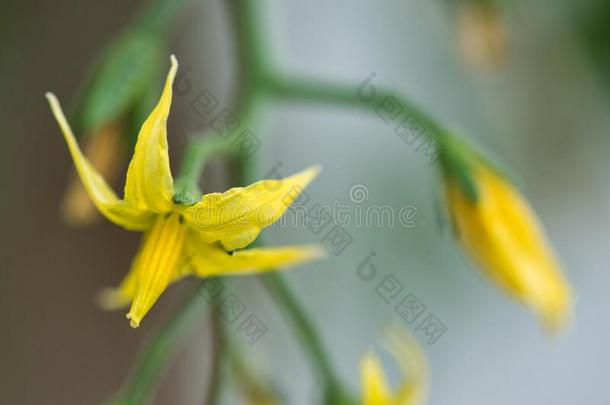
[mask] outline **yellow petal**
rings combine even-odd
[[[120,156],[121,156],[121,141],[122,129],[119,121],[111,122],[105,125],[84,137],[84,154],[89,160],[93,167],[97,168],[101,176],[111,182],[115,179],[118,173]],[[77,175],[72,175],[69,184],[63,199],[61,209],[62,215],[69,224],[76,226],[88,225],[98,218],[98,213]]]
[[[139,257],[136,256],[129,271],[117,288],[104,288],[99,294],[97,300],[99,306],[106,310],[115,310],[123,308],[129,305],[132,301],[135,295],[137,279],[137,272],[138,268],[136,264]]]
[[[131,205],[143,210],[147,210],[157,213],[165,213],[171,210],[173,195],[173,182],[169,162],[167,136],[167,123],[172,97],[172,86],[178,66],[176,59],[172,54],[171,59],[171,67],[167,77],[163,92],[157,105],[144,123],[138,135],[134,153],[128,169],[125,187],[125,200]]]
[[[481,163],[473,171],[479,197],[478,201],[474,202],[465,195],[458,184],[450,178],[446,183],[446,191],[449,208],[460,241],[466,250],[485,271],[491,277],[510,294],[530,306],[539,316],[546,327],[553,330],[561,326],[570,313],[571,303],[570,288],[564,279],[559,265],[544,232],[535,215],[518,191],[496,172]]]
[[[151,233],[147,233],[143,237],[139,250],[133,260],[129,271],[117,288],[105,288],[100,291],[97,299],[99,306],[106,310],[118,310],[130,305],[135,297],[138,277],[138,270],[142,267],[138,265],[144,248],[147,244],[147,236]],[[178,271],[187,265],[191,265],[189,261],[178,265],[175,272],[170,281],[170,285],[186,276],[185,271]]]
[[[381,365],[374,353],[368,352],[363,358],[361,363],[362,385],[362,401],[364,405],[419,405],[424,403],[427,391],[428,371],[427,362],[417,342],[406,330],[395,327],[388,336],[386,342],[390,351],[397,361],[404,376],[398,389],[394,393],[386,379]]]
[[[217,244],[208,244],[190,237],[188,251],[191,256],[191,267],[190,272],[194,275],[201,277],[207,277],[221,275],[240,275],[257,272],[262,272],[295,265],[323,257],[325,252],[318,246],[289,246],[270,248],[260,248],[250,249],[228,253]]]
[[[188,229],[183,223],[183,219],[179,213],[171,213],[166,215],[159,215],[145,238],[139,255],[135,262],[135,266],[133,270],[135,277],[135,295],[129,312],[127,316],[132,327],[138,327],[142,319],[174,278],[183,253],[184,243]]]
[[[219,241],[229,251],[245,247],[255,239],[263,228],[268,226],[280,218],[291,204],[319,172],[320,167],[312,167],[290,177],[280,180],[263,180],[246,187],[233,188],[223,193],[215,193],[204,195],[201,201],[194,205],[183,208],[184,214],[191,227],[195,229],[203,240],[210,244]]]
[[[47,93],[46,96],[48,100],[52,111],[59,125],[72,157],[77,171],[87,193],[99,211],[107,218],[114,223],[130,230],[143,230],[149,227],[153,217],[147,211],[136,209],[118,198],[114,192],[82,153],[79,147],[57,99],[52,93]]]
[[[363,357],[361,364],[362,401],[363,405],[392,405],[392,395],[391,390],[387,382],[382,368],[378,358],[373,352],[368,352]]]
[[[396,404],[405,405],[414,405],[424,403],[427,392],[428,378],[428,368],[426,359],[417,341],[406,330],[395,327],[390,332],[387,338],[388,348],[397,361],[404,375],[403,380],[394,396]]]

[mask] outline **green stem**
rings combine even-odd
[[[261,93],[260,87],[268,67],[269,59],[266,55],[259,24],[254,23],[257,10],[253,1],[249,0],[227,0],[224,4],[233,20],[234,37],[237,46],[236,53],[236,64],[239,68],[236,83],[236,93],[233,98],[233,112],[240,120],[242,128],[249,128],[252,113]],[[231,153],[235,151],[229,143],[214,135],[212,130],[208,130],[202,136],[195,136],[191,138],[186,148],[179,177],[176,182],[175,201],[181,203],[188,204],[201,195],[198,183],[199,178],[208,158],[215,153]],[[216,142],[207,140],[207,138],[215,138]]]
[[[218,312],[218,304],[217,300],[214,300],[211,306],[211,316],[212,338],[213,342],[212,347],[212,357],[209,384],[208,383],[206,398],[204,404],[207,405],[215,405],[219,399],[220,395],[221,379],[223,357],[225,352],[224,331],[220,316]]]
[[[293,329],[300,340],[301,346],[309,354],[308,358],[311,362],[312,366],[321,382],[331,385],[338,385],[338,379],[329,360],[320,338],[316,331],[312,321],[303,309],[282,275],[276,272],[273,272],[260,277],[266,289],[270,292],[274,299],[278,302],[280,310],[284,312],[289,323],[291,323]]]
[[[260,8],[258,2],[251,0],[226,0],[226,5],[229,13],[233,19],[233,27],[234,31],[237,55],[237,65],[239,69],[237,82],[239,91],[242,95],[252,95],[257,93],[261,84],[264,83],[262,79],[270,69],[271,56],[268,51],[263,38],[261,19],[257,16]]]
[[[265,89],[269,95],[282,101],[302,103],[323,104],[328,104],[353,108],[360,108],[374,113],[384,101],[391,99],[408,113],[414,116],[434,139],[444,146],[448,131],[439,125],[411,101],[389,89],[379,88],[370,84],[368,89],[362,90],[370,93],[366,95],[359,93],[359,85],[343,85],[335,83],[327,83],[312,79],[287,77],[279,74],[275,74],[266,77]]]
[[[283,275],[274,271],[259,277],[267,290],[271,294],[287,320],[291,324],[293,331],[299,340],[302,350],[307,354],[306,358],[310,361],[312,369],[318,380],[320,386],[324,388],[326,399],[325,403],[336,405],[347,403],[347,394],[334,370],[325,350],[323,343],[313,323],[288,285]],[[237,163],[237,180],[240,185],[250,184],[254,180],[256,175],[259,171],[257,165],[260,158],[258,153],[246,160],[240,159]],[[251,129],[256,127],[259,109],[259,98],[254,98],[249,108],[246,121]],[[250,247],[262,245],[262,241],[259,237]],[[262,137],[263,133],[258,135]]]
[[[301,305],[289,286],[284,276],[277,272],[271,272],[259,277],[267,290],[273,297],[286,319],[292,327],[294,333],[299,340],[300,346],[305,353],[313,371],[318,380],[319,386],[325,390],[325,404],[341,405],[351,401],[340,381],[328,357],[321,338],[318,333],[313,322]],[[255,178],[259,171],[257,165],[260,159],[259,154],[255,154],[249,159],[245,160],[241,159],[237,163],[237,180],[240,185],[250,184]],[[246,123],[253,129],[257,127],[257,118],[260,116],[258,98],[256,98],[249,107]],[[262,246],[262,239],[260,238],[250,246]],[[262,137],[263,133],[258,135]]]
[[[352,404],[353,400],[334,370],[320,337],[311,319],[305,311],[288,285],[284,276],[276,272],[271,272],[260,277],[265,287],[273,297],[286,319],[292,327],[293,331],[299,340],[300,346],[305,352],[317,379],[317,383],[324,395],[323,404],[332,405]]]
[[[388,90],[377,88],[371,97],[362,97],[357,91],[357,87],[318,82],[314,80],[290,78],[275,74],[269,66],[270,55],[267,55],[260,30],[263,25],[256,17],[258,9],[253,0],[231,0],[226,3],[231,9],[235,25],[238,57],[237,65],[241,68],[234,105],[244,127],[251,125],[256,113],[256,106],[261,97],[270,96],[284,101],[304,103],[332,104],[364,109],[373,113],[387,97],[394,97],[396,102],[415,116],[431,135],[440,143],[445,141],[448,132],[407,100]],[[325,404],[340,404],[353,402],[340,382],[325,351],[322,341],[309,317],[299,303],[281,274],[272,273],[262,277],[263,283],[287,316],[325,391]],[[133,379],[121,398],[127,398],[122,404],[134,404],[145,397],[159,376],[159,370],[168,361],[171,350],[199,312],[204,302],[196,293],[191,295],[162,329],[142,356],[136,368]],[[197,184],[200,174],[209,157],[217,153],[232,153],[227,143],[210,141],[209,137],[193,138],[186,148],[184,161],[176,186],[175,198],[181,203],[192,203],[202,194]],[[245,161],[239,161],[239,176],[241,181],[250,180],[257,171],[255,156]]]
[[[123,388],[109,403],[115,405],[138,405],[143,403],[147,400],[160,376],[165,369],[168,362],[174,353],[185,333],[193,327],[199,320],[203,309],[207,303],[199,294],[197,287],[183,302],[178,309],[165,325],[161,328],[140,354],[135,366],[132,377]]]
[[[171,25],[171,23],[176,16],[188,3],[192,2],[192,0],[150,0],[150,1],[145,10],[141,13],[138,16],[134,22],[134,27],[141,32],[149,32],[161,36],[165,36]]]
[[[199,179],[204,168],[211,158],[217,157],[221,155],[231,155],[235,153],[235,149],[229,142],[213,133],[213,131],[208,130],[202,134],[191,137],[185,150],[179,177],[175,183],[174,202],[189,205],[199,200],[202,193],[199,184]]]

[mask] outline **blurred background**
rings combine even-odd
[[[267,46],[283,70],[356,87],[374,72],[376,82],[412,100],[438,120],[481,146],[506,165],[543,221],[577,295],[573,324],[558,338],[545,337],[531,313],[491,285],[458,249],[449,231],[438,223],[437,204],[439,189],[437,168],[425,153],[406,143],[379,116],[348,108],[273,104],[260,111],[262,124],[252,132],[265,133],[258,179],[271,172],[285,176],[318,162],[325,170],[307,191],[312,205],[337,203],[352,207],[386,206],[397,212],[409,205],[409,225],[365,226],[345,225],[352,241],[339,255],[292,270],[286,277],[313,318],[342,377],[357,394],[360,388],[358,365],[363,351],[378,346],[380,332],[391,323],[405,324],[424,347],[432,372],[429,404],[607,404],[605,364],[610,363],[610,329],[603,319],[610,306],[607,296],[610,228],[610,189],[608,185],[610,113],[610,6],[604,1],[547,0],[482,3],[474,1],[373,0],[301,1],[262,0],[257,2]],[[127,232],[103,220],[84,228],[69,227],[60,215],[60,205],[72,172],[72,163],[43,94],[53,90],[66,106],[77,98],[80,87],[103,45],[118,34],[148,2],[90,1],[22,2],[4,0],[0,20],[0,101],[2,185],[2,269],[0,273],[0,386],[1,404],[90,404],[103,402],[122,385],[145,338],[167,318],[192,281],[185,281],[166,291],[140,328],[132,331],[121,312],[102,312],[94,302],[99,288],[118,284],[139,244],[139,234]],[[189,106],[196,93],[206,88],[223,104],[236,92],[235,40],[224,0],[195,0],[176,13],[167,53],[176,54],[194,92],[175,96],[169,123],[170,156],[176,173],[187,136],[210,125]],[[253,345],[232,326],[228,327],[252,364],[285,392],[290,404],[312,404],[320,394],[290,329],[255,276],[231,282],[230,289],[268,329]],[[186,338],[158,391],[154,404],[203,404],[209,367],[209,314],[202,312],[201,321]],[[304,226],[276,226],[265,232],[270,244],[327,242]],[[426,308],[418,321],[408,324],[397,315],[394,307],[410,292]],[[207,169],[202,183],[207,193],[231,187],[222,163],[216,162]],[[444,333],[433,342],[418,325],[429,314],[444,325]],[[403,287],[397,298],[386,302],[378,287],[390,275]],[[356,272],[367,256],[379,271],[373,281],[362,281]],[[381,356],[395,384],[401,375],[389,356]],[[230,384],[224,386],[223,403],[236,403]],[[164,56],[160,71],[165,73],[170,61]],[[119,175],[112,184],[119,190],[123,181]],[[364,193],[354,199],[354,187]]]

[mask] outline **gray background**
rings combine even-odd
[[[572,30],[569,1],[516,2],[508,17],[512,53],[504,67],[491,73],[465,67],[455,46],[455,29],[452,12],[441,2],[407,0],[261,1],[269,43],[285,71],[357,85],[373,71],[380,83],[413,100],[451,128],[491,150],[508,165],[547,228],[577,296],[572,326],[556,339],[545,336],[528,310],[504,296],[472,267],[446,231],[439,230],[434,207],[439,185],[436,168],[428,165],[425,156],[404,143],[379,117],[352,110],[323,107],[269,106],[256,133],[265,132],[260,177],[280,161],[282,173],[287,175],[315,163],[323,164],[323,172],[308,191],[313,201],[350,203],[349,192],[353,184],[365,185],[369,194],[363,205],[388,205],[397,211],[405,205],[416,206],[415,227],[347,228],[355,241],[339,256],[292,270],[287,277],[315,320],[337,368],[350,387],[360,392],[358,362],[365,349],[377,345],[384,327],[400,320],[374,290],[380,279],[366,283],[356,277],[356,267],[373,250],[380,276],[392,274],[411,292],[448,328],[434,345],[425,344],[425,336],[411,328],[425,350],[432,372],[429,404],[607,404],[605,364],[610,360],[607,347],[610,331],[603,317],[609,307],[606,295],[610,209],[608,180],[608,94]],[[125,24],[138,5],[112,1],[46,4],[6,4],[2,26],[0,69],[4,90],[0,96],[3,131],[2,249],[7,252],[0,276],[0,312],[4,325],[0,340],[0,390],[7,403],[99,403],[123,382],[142,339],[167,316],[189,282],[167,291],[141,329],[132,332],[120,313],[103,313],[95,308],[92,297],[100,287],[116,283],[127,268],[139,238],[105,222],[83,231],[65,227],[56,212],[71,163],[42,95],[49,88],[68,101],[99,45]],[[251,348],[237,333],[255,367],[266,373],[290,394],[290,403],[309,404],[317,395],[307,365],[288,327],[254,278],[230,284],[242,301],[268,326],[268,332]],[[194,88],[208,88],[225,101],[233,83],[232,48],[220,1],[206,1],[196,5],[175,31],[172,50],[184,66],[192,66]],[[208,362],[205,313],[200,326],[191,333],[163,383],[156,403],[201,404]],[[170,125],[170,145],[174,168],[183,145],[184,131],[202,127],[201,121],[188,107],[188,98],[176,99]],[[320,238],[304,227],[276,228],[266,231],[270,244],[318,242]],[[203,183],[210,189],[223,189],[223,169],[214,164]],[[381,357],[395,384],[400,373],[385,352]],[[224,401],[233,403],[228,389]]]

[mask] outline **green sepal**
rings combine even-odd
[[[357,405],[358,403],[350,393],[345,390],[342,386],[335,386],[329,385],[324,392],[324,396],[321,402],[324,405]]]
[[[462,190],[472,202],[476,203],[479,198],[476,181],[472,174],[473,165],[478,158],[478,156],[464,140],[454,136],[448,136],[445,140],[440,155],[440,160],[443,174],[447,179],[454,178],[460,186]]]
[[[183,166],[181,171],[182,175],[175,181],[173,201],[177,204],[191,205],[200,200],[202,195],[198,185],[199,176],[206,165],[213,158],[224,156],[235,156],[238,152],[237,148],[224,139],[215,135],[214,134],[194,134],[190,136],[191,140],[183,158]]]
[[[100,63],[94,72],[90,84],[83,95],[82,102],[76,116],[77,122],[84,131],[91,131],[110,121],[115,120],[130,109],[151,84],[157,75],[158,68],[163,62],[164,43],[159,37],[148,33],[139,33],[131,31],[124,34],[111,44],[100,59]]]
[[[180,181],[176,185],[177,190],[173,196],[173,202],[176,204],[188,206],[192,205],[196,203],[201,200],[202,194],[186,188],[185,188]]]

